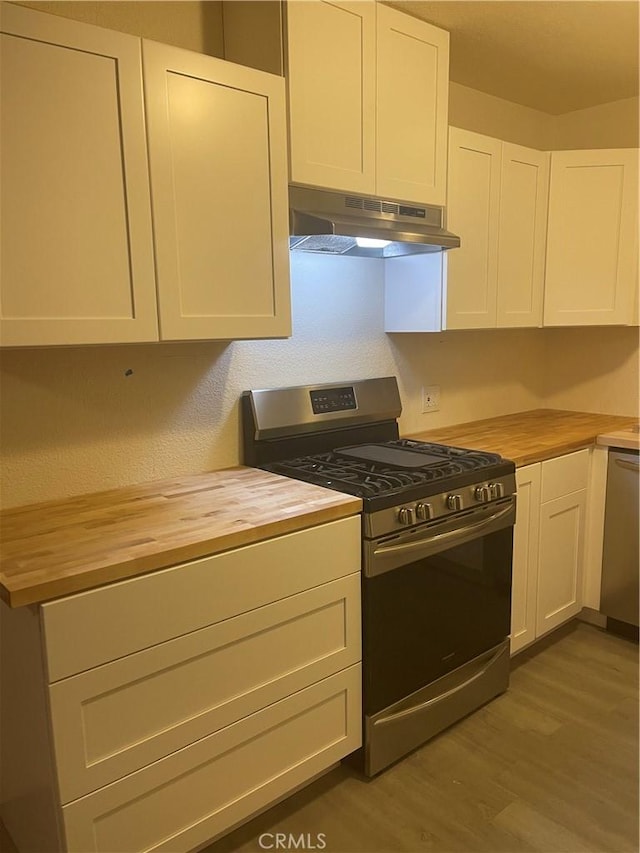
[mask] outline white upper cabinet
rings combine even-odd
[[[638,149],[619,149],[552,152],[549,210],[544,325],[581,325],[632,324],[637,283],[638,178]]]
[[[158,338],[154,270],[139,39],[3,3],[1,7],[1,80],[2,177],[0,307],[0,342],[6,346],[152,341]]]
[[[154,43],[144,43],[144,70],[139,38],[2,3],[2,261],[0,287],[1,342],[6,346],[132,342],[163,340],[281,337],[290,333],[285,93],[282,79],[202,55]]]
[[[548,194],[549,154],[456,128],[450,128],[449,155],[448,228],[461,237],[461,247],[447,254],[447,329],[542,326],[542,311]]]
[[[502,149],[499,225],[498,238],[497,327],[520,327],[541,326],[544,288],[550,154],[504,142]]]
[[[389,7],[377,5],[377,97],[376,194],[444,206],[446,198],[449,61],[449,33]]]
[[[143,49],[161,338],[165,340],[278,337],[290,334],[287,179],[284,86],[280,78],[210,57],[145,40]]]
[[[287,28],[287,64],[290,142],[290,175],[292,182],[371,194],[375,193],[375,98],[376,8],[373,2],[323,2],[319,0],[295,0],[286,4]]]
[[[449,128],[449,175],[447,209],[447,228],[461,237],[461,246],[446,255],[446,329],[465,329],[495,327],[497,306],[498,246],[498,220],[500,204],[500,179],[502,144],[499,140],[456,128]]]
[[[291,168],[291,182],[344,191],[360,192],[421,203],[445,204],[449,44],[449,33],[399,12],[371,2],[326,2],[322,0],[293,0],[286,4]]]

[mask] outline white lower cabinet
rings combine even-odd
[[[13,748],[3,751],[3,816],[19,850],[78,853],[152,850],[189,851],[210,841],[307,782],[361,745],[360,516],[351,516],[49,602],[37,608],[21,608],[3,613],[3,643],[22,652],[21,662],[3,669],[2,740]],[[42,801],[56,819],[36,838],[33,832],[34,816],[43,810]],[[31,741],[42,742],[36,757],[26,750]],[[26,672],[38,689],[22,690]]]
[[[520,468],[516,470],[517,500],[516,522],[514,532],[512,586],[511,641],[511,654],[515,653],[535,639],[536,615],[536,600],[538,564],[540,500],[540,482],[541,476],[540,463]]]
[[[582,597],[585,545],[587,536],[586,513],[591,451],[587,449],[518,469],[516,476],[518,493],[513,557],[511,654],[515,653],[579,613],[583,605]]]

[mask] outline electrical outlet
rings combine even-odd
[[[440,407],[440,386],[435,385],[433,386],[425,386],[422,390],[422,413],[429,413],[439,411]]]

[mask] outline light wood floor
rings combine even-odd
[[[319,833],[324,833],[326,853],[455,853],[525,853],[532,850],[542,853],[638,853],[638,646],[577,621],[516,658],[509,691],[369,782],[342,766],[209,847],[203,853],[262,853],[258,838],[264,833],[305,834],[306,849],[321,848]],[[0,849],[15,853],[0,824]],[[274,844],[273,837],[266,837],[262,843]]]
[[[516,657],[508,692],[457,724],[373,780],[366,781],[342,766],[206,849],[206,853],[260,852],[259,836],[264,833],[306,834],[318,845],[317,833],[324,833],[327,853],[395,853],[402,851],[433,853],[519,853],[638,852],[638,646],[578,621]],[[274,839],[266,836],[262,843],[274,844]]]

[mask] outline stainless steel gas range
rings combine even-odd
[[[512,541],[515,516],[515,465],[495,454],[399,438],[397,421],[402,408],[395,376],[335,384],[248,391],[242,397],[245,464],[362,497],[363,579],[362,583],[364,747],[354,758],[368,776],[374,775],[457,720],[504,691],[508,685]]]

